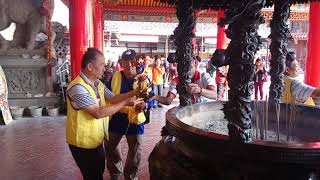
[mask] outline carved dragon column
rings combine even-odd
[[[272,102],[279,103],[284,87],[283,76],[285,69],[285,60],[287,53],[288,39],[292,39],[287,23],[290,13],[290,0],[285,0],[281,1],[274,1],[274,7],[273,18],[270,25],[271,27],[271,32],[270,37],[272,41],[270,45],[270,49],[272,56],[270,63],[271,68],[270,70],[271,78],[270,93],[269,100],[272,104]]]
[[[178,1],[176,5],[176,9],[177,9],[176,13],[179,20],[179,26],[175,29],[173,37],[175,45],[177,46],[176,56],[178,65],[177,69],[180,81],[180,82],[177,88],[179,94],[180,102],[180,106],[186,106],[192,104],[191,99],[191,95],[186,91],[186,87],[191,83],[191,79],[193,75],[191,64],[192,62],[192,50],[193,52],[192,43],[192,38],[195,36],[193,31],[195,26],[196,20],[193,10],[193,5],[191,0],[185,1]]]
[[[230,135],[231,140],[242,141],[250,141],[252,136],[251,123],[252,116],[251,107],[251,98],[253,91],[253,78],[255,67],[253,63],[255,54],[259,48],[261,41],[257,31],[260,24],[264,23],[264,19],[261,14],[261,10],[267,1],[263,0],[248,0],[242,1],[236,0],[232,0],[229,7],[225,12],[225,18],[220,21],[220,25],[229,24],[228,28],[226,31],[226,36],[232,40],[225,52],[227,64],[229,64],[229,70],[227,78],[230,89],[229,92],[229,100],[224,107],[225,116],[228,121],[229,137]]]

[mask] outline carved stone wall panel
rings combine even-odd
[[[9,95],[9,99],[16,98],[27,98],[27,93],[34,95],[46,93],[48,88],[47,83],[47,65],[48,61],[46,59],[42,59],[22,58],[18,56],[0,56],[0,65],[2,65],[5,74],[7,78]]]
[[[46,91],[46,69],[44,68],[37,69],[33,68],[22,68],[8,67],[3,69],[6,75],[8,80],[8,84],[9,94],[18,94],[33,93],[31,94],[40,93],[45,93]]]
[[[0,65],[2,66],[7,79],[8,89],[9,93],[8,97],[9,105],[12,106],[28,107],[31,106],[51,106],[55,105],[59,103],[59,99],[55,96],[46,96],[46,93],[51,92],[50,88],[52,85],[52,78],[48,77],[48,73],[47,69],[48,65],[48,60],[41,58],[23,58],[19,56],[4,56],[0,55]]]

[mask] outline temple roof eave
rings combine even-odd
[[[195,0],[197,1],[193,1],[193,8],[196,9],[204,9],[221,10],[227,9],[227,8],[229,4],[229,0]],[[290,2],[292,5],[297,4],[306,4],[310,2],[319,2],[320,0],[290,0]],[[155,0],[158,1],[172,5],[174,5],[179,1],[177,0]],[[276,0],[266,0],[265,8],[266,7],[272,7],[272,6]],[[238,0],[240,1],[242,0]]]
[[[101,1],[104,5],[105,12],[109,14],[118,14],[139,15],[159,15],[170,16],[175,15],[175,2],[178,0],[117,0],[95,0],[97,1]],[[201,8],[199,9],[204,9],[208,10],[204,12],[199,16],[209,16],[216,15],[210,10],[224,9],[227,5],[227,0],[214,0],[216,1],[208,0],[198,0],[193,2],[197,3],[194,5]],[[291,10],[290,20],[304,20],[308,19],[309,13],[308,11],[299,11]],[[267,20],[272,18],[272,14],[273,10],[272,8],[265,8],[261,11]],[[320,0],[291,0],[293,4],[302,3],[306,3],[316,1],[320,1]],[[271,7],[274,0],[267,0],[267,7]],[[60,0],[69,8],[69,0]]]

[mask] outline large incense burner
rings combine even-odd
[[[198,104],[181,108],[176,107],[168,111],[166,115],[166,127],[171,134],[176,138],[174,143],[169,145],[162,141],[158,144],[150,158],[151,162],[150,167],[151,172],[156,171],[160,169],[159,179],[172,179],[176,178],[201,179],[219,179],[224,180],[244,178],[250,180],[273,179],[289,179],[306,180],[320,169],[320,138],[319,134],[320,124],[318,117],[320,117],[320,109],[303,106],[283,104],[276,108],[272,109],[268,109],[265,102],[256,102],[251,104],[254,110],[253,127],[253,136],[252,141],[246,143],[242,143],[231,141],[228,135],[227,121],[224,117],[223,104],[219,102],[209,102],[211,103]],[[159,155],[165,156],[160,160]],[[169,157],[174,158],[170,163]],[[187,166],[187,171],[184,166]]]
[[[169,132],[170,136],[164,136],[154,149],[149,158],[151,179],[206,179],[229,180],[289,180],[317,179],[320,166],[320,135],[319,131],[320,125],[319,121],[320,109],[295,105],[281,104],[280,100],[283,89],[283,74],[285,67],[285,58],[288,52],[288,41],[292,39],[287,22],[292,4],[310,2],[310,0],[184,0],[159,0],[168,3],[175,4],[179,23],[172,37],[177,48],[174,58],[178,64],[178,71],[180,82],[177,87],[180,100],[180,106],[169,110],[166,115],[166,128]],[[229,25],[225,31],[226,35],[231,41],[225,50],[216,50],[211,61],[216,66],[229,65],[229,71],[227,76],[229,88],[228,94],[228,101],[224,103],[215,102],[204,104],[191,105],[191,96],[187,93],[186,88],[191,81],[192,39],[194,35],[193,30],[195,26],[195,11],[204,9],[224,10],[226,16],[218,21],[220,26]],[[258,34],[258,27],[265,22],[261,12],[262,7],[274,7],[273,17],[270,23],[271,33],[269,37],[271,41],[270,48],[272,56],[270,63],[270,68],[271,81],[269,98],[267,102],[252,102],[254,66],[254,57],[261,44],[261,38]]]

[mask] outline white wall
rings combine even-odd
[[[69,11],[68,7],[65,6],[61,0],[55,0],[55,7],[52,19],[52,21],[55,21],[60,23],[65,26],[67,26],[68,29],[69,27]]]

